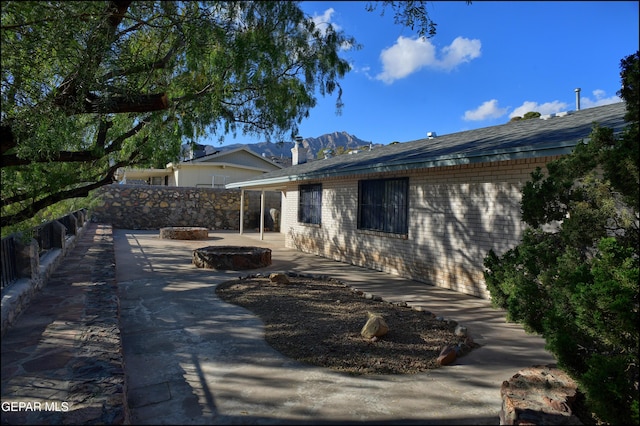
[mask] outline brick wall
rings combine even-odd
[[[286,245],[307,252],[369,268],[380,270],[483,298],[489,298],[483,275],[483,261],[490,248],[500,254],[518,244],[525,225],[520,219],[521,188],[530,178],[530,173],[538,166],[542,167],[553,158],[518,160],[425,169],[402,174],[396,173],[323,180],[322,223],[319,227],[297,223],[297,209],[298,197],[297,186],[290,186],[283,197],[282,212],[282,230],[286,235]],[[358,180],[383,177],[398,177],[409,176],[409,228],[407,237],[357,229]]]
[[[114,228],[131,229],[156,229],[172,226],[186,226],[205,227],[210,229],[239,230],[240,206],[240,190],[230,190],[214,188],[175,187],[142,185],[119,185],[115,184],[100,188],[95,192],[99,202],[92,212],[92,217],[95,222],[110,223]],[[245,191],[244,229],[251,229],[259,226],[260,200],[260,191]],[[269,209],[274,208],[280,210],[280,192],[265,192],[265,216],[269,216]],[[266,218],[265,227],[270,224],[270,219]]]

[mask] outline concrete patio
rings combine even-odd
[[[283,234],[266,232],[262,241],[259,233],[211,232],[207,241],[159,239],[157,231],[141,231],[113,229],[116,258],[116,270],[121,312],[120,322],[131,423],[136,424],[336,424],[355,423],[378,424],[498,424],[501,405],[500,385],[521,369],[534,365],[555,363],[541,338],[526,334],[519,325],[505,323],[503,312],[493,309],[487,301],[381,272],[365,269],[285,248]],[[401,376],[351,376],[312,366],[302,365],[285,357],[265,343],[261,321],[248,310],[220,301],[215,294],[216,284],[253,273],[275,271],[328,275],[354,287],[392,301],[403,301],[456,321],[467,327],[474,340],[482,346],[448,366],[420,374]],[[221,271],[196,268],[190,263],[193,249],[211,245],[235,245],[271,248],[273,263],[269,267],[247,271]]]

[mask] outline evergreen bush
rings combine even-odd
[[[508,321],[521,323],[527,332],[540,334],[546,340],[546,347],[556,358],[559,366],[573,377],[586,397],[588,406],[600,420],[613,424],[639,424],[638,367],[639,333],[638,328],[638,301],[640,259],[638,245],[640,241],[638,204],[639,180],[638,106],[639,52],[621,60],[623,86],[618,94],[626,101],[628,126],[622,134],[616,136],[611,129],[599,127],[596,123],[588,141],[577,146],[573,153],[548,164],[546,174],[540,168],[531,174],[532,179],[523,188],[521,206],[522,218],[529,226],[524,233],[520,245],[499,256],[491,250],[485,258],[485,280],[494,305],[506,310]]]

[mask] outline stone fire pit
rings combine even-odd
[[[193,250],[192,263],[196,266],[200,268],[224,270],[242,270],[259,268],[271,265],[271,249],[248,246],[209,246]]]
[[[204,227],[165,227],[160,229],[159,238],[164,239],[197,240],[208,239],[208,229]]]

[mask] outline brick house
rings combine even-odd
[[[483,275],[483,259],[491,248],[500,254],[518,244],[525,225],[520,219],[521,190],[535,168],[568,153],[591,134],[593,123],[619,131],[624,127],[624,102],[604,106],[511,122],[501,125],[440,136],[432,134],[426,139],[390,145],[355,154],[308,162],[292,148],[295,165],[248,180],[227,184],[227,188],[264,191],[277,190],[282,194],[281,232],[285,234],[285,246],[343,262],[383,271],[483,298],[489,298]]]

